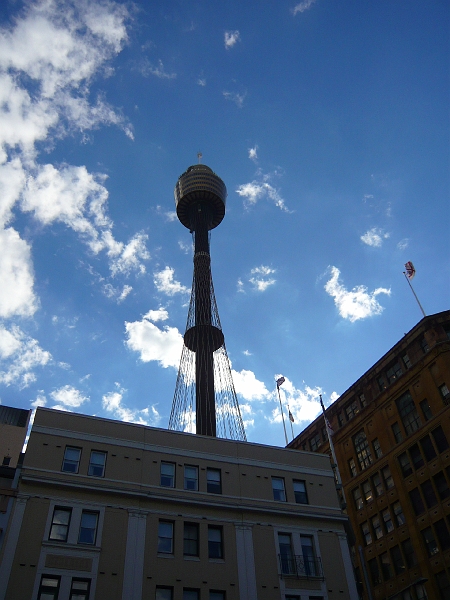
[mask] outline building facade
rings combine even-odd
[[[355,543],[353,558],[360,590],[364,598],[397,600],[450,599],[450,310],[424,318],[335,402],[327,409],[326,414],[333,431],[332,439],[343,486],[343,499],[354,531]],[[323,415],[321,415],[292,442],[288,447],[328,454],[330,449]]]
[[[347,518],[340,509],[328,456],[171,431],[47,409],[37,409],[21,473],[18,496],[0,559],[0,600],[144,600],[354,600],[356,591],[345,530]]]

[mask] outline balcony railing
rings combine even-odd
[[[291,576],[299,578],[314,579],[323,579],[323,571],[320,558],[306,558],[302,555],[294,555],[290,557],[286,557],[278,554],[279,560],[281,576]]]

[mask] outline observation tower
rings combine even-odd
[[[196,434],[240,440],[246,439],[241,415],[232,379],[231,370],[217,308],[211,273],[210,246],[210,231],[219,225],[224,218],[227,192],[225,184],[210,168],[203,164],[198,164],[189,167],[178,179],[174,192],[177,216],[180,221],[193,234],[194,250],[194,274],[184,342],[168,429],[182,431],[193,431],[195,426]]]

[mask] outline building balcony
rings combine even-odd
[[[322,566],[320,558],[306,558],[302,555],[296,555],[289,557],[278,555],[280,568],[281,577],[294,577],[304,579],[324,579]]]

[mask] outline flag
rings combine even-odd
[[[285,381],[285,379],[282,375],[278,380],[277,378],[276,385],[277,383],[277,388],[279,388]]]
[[[289,420],[292,422],[290,423],[294,423],[294,418],[290,410],[289,411]]]
[[[325,423],[328,431],[331,436],[334,435],[334,431],[328,419],[325,416]]]
[[[407,278],[410,280],[411,280],[414,278],[416,271],[412,262],[410,261],[409,261],[403,266],[405,266]]]

